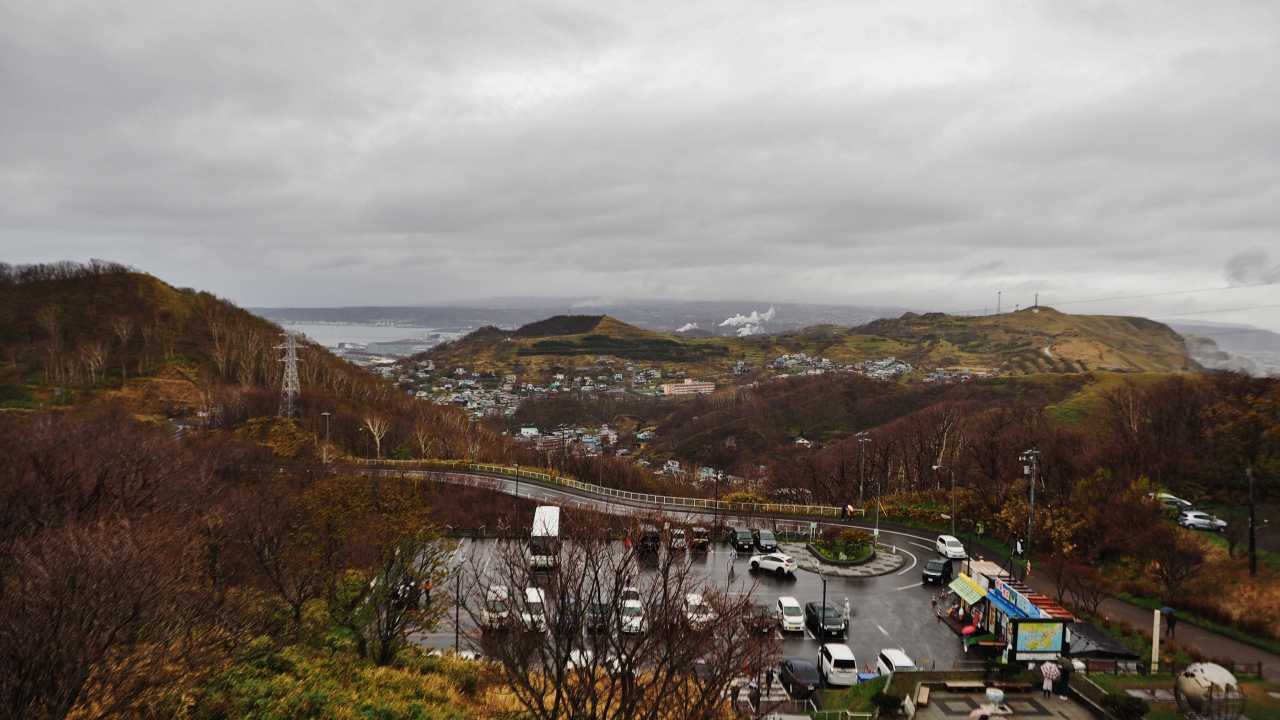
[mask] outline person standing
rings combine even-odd
[[[771,667],[766,670],[765,677],[766,682],[765,685],[765,695],[771,694],[771,688],[774,677],[774,671],[772,667]]]
[[[1171,638],[1175,637],[1177,618],[1174,613],[1170,612],[1167,616],[1166,623],[1166,633],[1167,637]]]

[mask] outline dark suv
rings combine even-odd
[[[759,549],[764,552],[772,552],[777,550],[777,543],[773,531],[766,529],[759,529],[756,544]]]
[[[738,528],[734,531],[733,544],[736,549],[742,551],[750,551],[754,549],[754,538],[752,532],[746,528]]]
[[[613,612],[613,607],[609,604],[596,599],[587,605],[585,616],[585,620],[586,630],[593,633],[598,632],[605,632],[609,630]]]
[[[922,571],[922,581],[925,583],[936,583],[940,585],[948,585],[951,581],[953,576],[952,567],[950,559],[936,558],[928,561],[924,564]]]
[[[823,605],[817,602],[808,602],[804,609],[806,626],[819,638],[826,636],[844,636],[847,631],[847,622],[840,610],[829,604]]]

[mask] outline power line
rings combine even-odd
[[[1176,316],[1168,316],[1169,319],[1176,319],[1186,316],[1221,313],[1247,311],[1252,310],[1280,308],[1280,304],[1248,306],[1233,308],[1223,308],[1210,310],[1186,312]]]

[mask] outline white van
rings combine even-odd
[[[530,587],[525,589],[525,598],[524,607],[521,616],[525,629],[540,632],[546,629],[546,603],[545,592],[540,588]]]
[[[853,652],[848,645],[841,643],[829,643],[822,646],[819,652],[820,670],[826,684],[832,686],[851,686],[858,682],[857,662]]]

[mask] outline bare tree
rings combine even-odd
[[[768,636],[755,633],[740,621],[751,611],[750,592],[731,595],[702,576],[682,551],[643,556],[637,549],[608,540],[603,522],[575,516],[580,522],[561,551],[555,573],[538,572],[530,566],[522,542],[508,542],[499,547],[484,566],[474,566],[468,573],[466,613],[474,627],[467,638],[498,663],[509,686],[531,717],[548,720],[562,717],[611,719],[653,718],[723,718],[728,686],[748,666],[762,667],[776,658],[777,646]],[[691,593],[703,599],[700,606],[692,609],[686,601]],[[526,588],[539,588],[542,594],[527,594]],[[638,604],[623,599],[638,595]]]
[[[122,388],[127,380],[126,354],[129,342],[134,331],[134,323],[132,319],[126,316],[117,316],[111,320],[112,330],[119,342],[120,365],[122,374],[121,379]]]
[[[1080,564],[1071,564],[1068,584],[1071,592],[1080,608],[1091,616],[1097,617],[1101,604],[1109,594],[1111,590],[1110,584],[1106,577],[1093,566]]]
[[[425,412],[419,411],[415,417],[412,430],[414,439],[419,449],[420,457],[424,459],[430,459],[433,453],[435,445],[435,441],[433,429]]]
[[[1173,601],[1199,572],[1205,563],[1205,554],[1196,542],[1183,531],[1176,528],[1167,528],[1166,538],[1160,538],[1146,551],[1153,562],[1155,576],[1160,581],[1165,601]]]
[[[362,624],[373,661],[380,666],[390,664],[399,649],[403,647],[410,632],[432,628],[449,606],[440,593],[432,595],[433,589],[445,580],[450,550],[437,534],[429,529],[402,536],[388,551],[383,552],[374,568],[374,575],[362,613]]]
[[[385,416],[375,413],[371,413],[364,416],[363,421],[363,425],[368,431],[374,440],[376,451],[376,457],[381,459],[381,448],[382,440],[390,430],[391,426],[390,422]]]
[[[80,359],[89,373],[91,383],[97,384],[98,374],[105,363],[106,356],[105,345],[101,340],[91,340],[80,346],[79,351]]]

